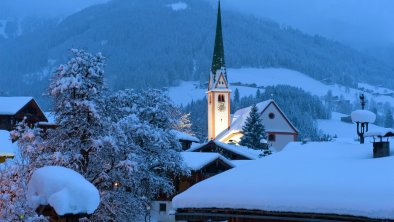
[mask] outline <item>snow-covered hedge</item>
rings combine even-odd
[[[28,185],[28,199],[30,204],[34,209],[42,205],[48,205],[52,206],[58,215],[75,214],[79,214],[84,213],[91,214],[98,208],[100,201],[99,193],[95,186],[88,181],[80,174],[68,168],[56,166],[46,166],[48,167],[39,168],[34,172]]]

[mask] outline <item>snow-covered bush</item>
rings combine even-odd
[[[100,198],[98,190],[80,174],[68,168],[56,166],[46,166],[48,167],[39,168],[33,173],[28,185],[28,189],[27,196],[29,203],[34,210],[41,205],[51,205],[58,215],[62,216],[68,214],[92,214],[99,207]]]

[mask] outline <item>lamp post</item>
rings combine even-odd
[[[365,108],[366,103],[364,94],[361,94],[359,98],[360,98],[361,110],[359,110],[353,111],[351,115],[352,121],[356,123],[357,127],[357,133],[360,139],[360,144],[364,144],[364,134],[369,131],[368,130],[369,123],[373,123],[376,119],[376,115],[368,110],[364,110]]]

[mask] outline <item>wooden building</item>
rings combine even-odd
[[[230,160],[253,160],[258,158],[262,155],[262,151],[240,146],[228,144],[213,140],[212,140],[208,142],[197,146],[195,146],[187,150],[187,151],[192,152],[205,152],[218,153]]]
[[[175,193],[171,196],[160,195],[157,200],[152,203],[151,212],[151,217],[158,221],[165,222],[171,222],[175,221],[171,200],[176,195],[183,192],[192,186],[206,179],[214,176],[228,170],[233,168],[234,166],[230,161],[221,155],[217,153],[184,152],[181,153],[181,154],[185,164],[190,169],[191,173],[189,176],[185,176],[174,178]]]
[[[10,131],[14,129],[17,123],[21,121],[26,117],[28,122],[33,125],[39,122],[48,122],[48,121],[44,113],[35,100],[31,97],[0,97],[0,129]]]
[[[176,137],[181,144],[182,146],[182,150],[184,151],[190,148],[191,148],[192,144],[195,143],[200,143],[200,140],[194,136],[190,135],[186,133],[175,130],[172,130],[172,133],[174,133]]]

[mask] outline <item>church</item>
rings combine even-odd
[[[250,112],[251,106],[237,111],[232,116],[230,111],[231,93],[225,61],[223,40],[220,3],[219,3],[215,41],[212,63],[209,77],[207,94],[208,108],[208,140],[213,140],[225,143],[237,144],[243,135],[242,129]],[[289,142],[296,141],[299,133],[297,129],[286,116],[274,100],[272,99],[256,104],[267,133],[268,141],[262,141],[267,143],[278,151],[284,148]]]

